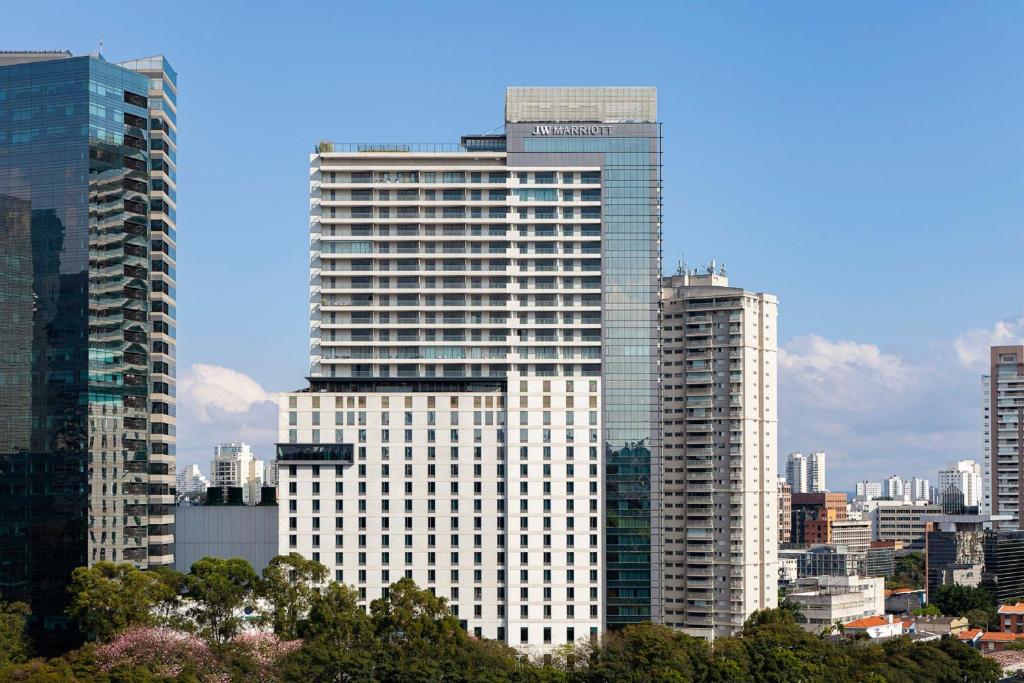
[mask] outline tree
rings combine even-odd
[[[995,609],[995,605],[990,593],[986,589],[979,587],[972,587],[953,584],[941,586],[931,597],[931,603],[940,610],[942,614],[949,616],[968,616],[972,623],[987,628]]]
[[[849,667],[849,659],[844,650],[806,631],[798,625],[788,611],[777,609],[755,611],[745,622],[739,639],[745,651],[749,672],[755,675],[757,682],[810,681],[830,679],[843,680],[844,673]]]
[[[307,618],[314,599],[328,575],[328,569],[318,562],[308,560],[295,552],[288,555],[274,557],[263,572],[264,578],[260,586],[260,596],[267,602],[268,608],[265,620],[272,626],[275,634],[282,639],[289,640],[298,637],[301,622]]]
[[[930,603],[920,608],[913,610],[912,613],[915,616],[942,616],[942,612],[935,604]]]
[[[176,600],[178,594],[171,576],[177,572],[159,573],[140,570],[129,564],[115,564],[108,562],[100,562],[91,567],[79,567],[74,570],[69,588],[72,598],[68,611],[69,616],[79,619],[83,628],[95,638],[103,641],[108,640],[119,632],[135,625],[152,625],[158,622],[158,614],[154,611],[156,606]]]
[[[299,634],[305,640],[302,649],[286,659],[282,667],[285,680],[376,681],[374,670],[380,648],[375,636],[369,616],[359,605],[359,597],[354,588],[332,582],[313,595],[307,619],[299,623]]]
[[[587,647],[584,656],[587,681],[680,681],[705,680],[711,668],[711,653],[704,641],[686,635],[667,627],[648,623],[627,626],[619,631],[608,631],[599,643]]]
[[[241,617],[238,613],[244,606],[252,606],[259,579],[249,562],[241,558],[224,559],[207,557],[195,562],[185,580],[189,605],[189,613],[199,627],[203,635],[214,641],[225,642],[237,633],[241,624]]]
[[[29,658],[32,647],[26,632],[27,620],[31,613],[29,606],[22,602],[13,602],[11,603],[0,603],[0,666],[22,662]]]
[[[906,588],[917,590],[924,588],[925,574],[925,558],[923,552],[913,552],[896,559],[893,576],[886,580],[886,587],[891,589]]]

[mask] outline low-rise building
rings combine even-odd
[[[982,634],[977,642],[980,650],[984,653],[1001,651],[1005,649],[1007,645],[1019,642],[1024,640],[1024,634],[1019,634],[1000,631],[989,631]]]
[[[1012,605],[1001,605],[998,609],[999,626],[1001,631],[1019,634],[1024,633],[1024,602],[1019,602]]]
[[[839,576],[819,576],[797,580],[786,589],[786,597],[799,605],[801,614],[800,625],[809,632],[819,633],[826,628],[830,628],[838,622],[845,623],[866,617],[881,615],[885,613],[884,590],[884,579],[873,577]]]
[[[870,616],[851,621],[844,624],[844,635],[855,636],[863,633],[871,639],[881,639],[898,637],[904,634],[904,624],[902,620],[894,620],[892,613],[882,616]]]
[[[177,506],[175,510],[176,530],[175,569],[182,572],[188,572],[194,562],[205,557],[216,557],[226,559],[237,557],[245,558],[259,574],[278,553],[278,509],[276,505],[237,505],[203,505]]]
[[[942,635],[948,635],[955,636],[967,630],[969,626],[969,620],[965,617],[941,616],[920,616],[914,618],[915,628],[920,631],[926,631]]]
[[[900,614],[909,614],[922,607],[926,604],[924,589],[894,589],[896,590],[885,590],[885,610],[887,613]]]

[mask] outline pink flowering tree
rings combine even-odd
[[[251,666],[247,673],[249,678],[257,683],[271,683],[281,680],[280,665],[286,656],[300,649],[302,645],[302,640],[282,640],[274,634],[269,632],[244,632],[231,639],[229,647],[234,650],[235,654],[246,659]]]
[[[146,667],[158,676],[172,678],[186,672],[194,674],[199,680],[212,682],[223,680],[222,670],[217,659],[205,641],[193,634],[164,627],[134,626],[124,631],[96,649],[96,658],[101,670],[108,673],[121,666],[129,668]]]

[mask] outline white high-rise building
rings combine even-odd
[[[826,454],[822,451],[811,452],[807,460],[807,484],[809,493],[827,492],[826,477]]]
[[[459,145],[319,145],[310,160],[310,388],[280,397],[279,492],[281,553],[297,552],[327,564],[334,578],[356,587],[364,604],[381,596],[391,583],[407,575],[445,599],[471,632],[527,649],[548,649],[599,633],[604,627],[662,618],[660,371],[659,339],[661,140],[654,88],[509,88],[504,135],[465,136]]]
[[[930,502],[930,480],[917,477],[913,477],[909,483],[909,494],[912,501],[919,501]]]
[[[663,279],[663,350],[665,561],[665,623],[697,636],[712,638],[733,635],[753,611],[777,607],[778,572],[777,381],[777,299],[772,295],[730,287],[723,270],[715,274],[713,264],[703,273],[684,273]]]
[[[981,466],[975,460],[960,460],[938,471],[937,486],[938,499],[934,502],[942,503],[946,494],[953,493],[962,496],[963,505],[969,507],[976,506],[980,507],[982,502],[982,473]]]
[[[1024,470],[1024,439],[1021,435],[1024,422],[1024,346],[993,346],[990,351],[990,373],[982,377],[983,447],[983,513],[1010,517],[999,525],[1004,528],[1024,528],[1024,519],[1020,514],[1024,497],[1024,488],[1021,484]]]
[[[214,448],[214,457],[210,466],[211,478],[210,487],[242,487],[243,502],[247,504],[257,504],[260,499],[260,490],[263,485],[265,463],[254,457],[250,445],[240,442],[222,443]]]
[[[209,479],[204,475],[196,464],[181,467],[176,476],[176,492],[179,497],[187,494],[206,491],[210,484]]]
[[[866,481],[856,482],[855,494],[858,499],[865,500],[871,500],[883,496],[883,488],[881,482]]]
[[[794,494],[799,493],[809,493],[809,475],[808,460],[800,452],[794,452],[787,455],[786,468],[786,480],[789,484]]]
[[[884,495],[894,500],[903,500],[909,497],[908,488],[906,484],[902,478],[894,474],[884,480]]]

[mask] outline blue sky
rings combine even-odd
[[[780,451],[823,449],[833,454],[830,485],[844,489],[860,476],[879,478],[892,472],[930,476],[948,459],[980,456],[980,350],[992,341],[1018,341],[1024,333],[1024,135],[1024,3],[663,3],[551,2],[199,3],[180,1],[138,8],[114,3],[9,3],[0,22],[0,45],[5,49],[71,49],[75,54],[95,51],[101,36],[110,61],[164,52],[179,72],[179,288],[180,460],[205,464],[214,440],[248,438],[268,458],[277,423],[269,393],[301,387],[307,367],[307,155],[317,140],[445,142],[501,125],[505,85],[657,85],[664,129],[665,263],[669,271],[683,254],[691,266],[713,258],[727,262],[732,283],[781,297]]]

